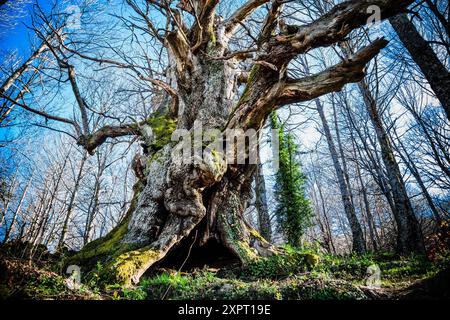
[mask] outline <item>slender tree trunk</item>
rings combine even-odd
[[[57,198],[57,194],[59,190],[70,154],[70,149],[64,157],[63,163],[61,165],[58,169],[59,169],[52,178],[54,179],[53,183],[49,187],[46,181],[45,192],[43,196],[42,195],[41,201],[43,204],[41,212],[40,212],[35,235],[31,242],[30,241],[31,247],[29,250],[28,259],[31,261],[33,258],[35,250],[37,245],[42,243],[45,233],[48,224],[51,219],[51,215],[54,214],[54,205]],[[47,188],[51,188],[48,193],[49,199],[47,197]]]
[[[34,212],[32,221],[31,222],[27,234],[26,232],[27,238],[26,236],[27,241],[31,244],[33,242],[36,235],[36,229],[42,218],[42,214],[44,210],[44,204],[48,191],[48,181],[44,181],[44,191],[43,193],[38,195],[39,199],[39,201],[37,205],[32,208],[33,212]]]
[[[95,179],[94,190],[90,203],[86,217],[85,229],[83,236],[83,242],[85,246],[88,243],[90,239],[94,219],[98,209],[99,200],[99,196],[101,188],[101,180],[103,173],[104,165],[104,161],[100,167]],[[106,157],[104,160],[106,161]]]
[[[332,99],[333,117],[334,121],[335,131],[337,144],[339,152],[340,160],[342,164],[342,168],[344,176],[349,192],[353,207],[355,207],[354,202],[353,193],[351,188],[351,184],[348,167],[346,157],[344,151],[343,145],[342,145],[340,129],[337,116],[337,112],[334,98],[333,94]]]
[[[385,129],[378,111],[376,102],[372,95],[366,82],[364,81],[359,83],[359,88],[364,99],[365,104],[375,130],[381,149],[382,156],[392,193],[395,207],[394,214],[397,224],[397,229],[398,233],[397,240],[397,251],[399,254],[408,255],[412,253],[425,253],[422,233],[416,217],[413,211],[411,203],[407,194],[406,189],[400,169],[395,157],[391,143],[388,134]]]
[[[263,172],[263,166],[258,155],[258,162],[255,180],[256,206],[258,214],[258,218],[259,230],[261,234],[267,241],[271,242],[272,240],[271,224],[267,202],[266,189],[265,180]]]
[[[381,166],[380,160],[377,152],[373,152],[369,147],[366,142],[368,137],[370,143],[376,151],[376,146],[372,139],[368,135],[368,133],[364,134],[356,124],[356,122],[351,113],[348,104],[346,107],[348,119],[352,127],[357,134],[362,144],[363,149],[367,157],[363,156],[362,152],[358,147],[356,149],[361,160],[367,158],[370,162],[371,166],[370,167],[374,170],[369,170],[370,173],[382,192],[385,197],[392,212],[394,212],[395,208],[389,184],[386,180],[386,178]]]
[[[414,118],[419,125],[423,134],[427,140],[432,152],[432,156],[434,160],[439,167],[446,176],[450,179],[450,166],[446,165],[450,162],[450,153],[449,155],[450,150],[444,146],[440,144],[438,139],[434,140],[432,136],[434,134],[436,137],[436,133],[432,131],[434,130],[429,128],[423,119],[413,107],[407,109],[412,113]]]
[[[363,197],[363,200],[368,223],[369,233],[372,245],[372,247],[374,251],[378,251],[378,247],[377,242],[378,237],[371,209],[370,208],[370,204],[368,198],[367,191],[363,180],[361,174],[359,166],[356,162],[355,164],[356,168],[356,174],[360,183],[361,193]]]
[[[64,245],[65,238],[68,230],[69,223],[71,218],[75,203],[76,198],[80,184],[82,179],[84,166],[87,159],[87,152],[84,152],[81,161],[79,165],[79,169],[77,175],[75,179],[75,184],[71,193],[70,199],[68,204],[67,211],[64,221],[60,237],[58,242],[57,249],[61,250]]]
[[[401,14],[389,19],[390,22],[403,44],[409,52],[413,59],[419,67],[442,105],[449,120],[450,120],[450,73],[439,59],[436,54],[425,39],[421,35],[406,14]]]
[[[358,153],[361,160],[361,153],[357,148],[355,137],[352,130],[350,130],[350,136],[352,144],[353,152],[355,160],[354,163],[356,171],[356,175],[358,180],[360,184],[360,193],[362,194],[369,230],[370,237],[371,239],[372,247],[374,251],[378,251],[377,241],[380,242],[378,234],[376,230],[375,222],[370,207],[370,203],[369,201],[366,187],[362,178],[360,165],[356,159],[358,159]]]
[[[31,184],[32,178],[30,178],[25,187],[23,191],[17,207],[13,214],[10,222],[10,226],[6,228],[5,236],[4,237],[3,241],[5,244],[8,240],[10,236],[17,218],[18,213],[21,211],[22,205],[29,188]]]
[[[43,42],[31,55],[22,65],[18,68],[1,84],[0,89],[0,97],[8,90],[9,90],[16,80],[22,76],[28,69],[36,59],[37,58],[47,49],[47,47]]]
[[[319,226],[321,234],[323,241],[322,247],[328,251],[330,253],[332,253],[331,246],[330,246],[328,234],[324,225],[324,223],[322,220],[320,206],[319,202],[317,198],[315,188],[314,187],[312,191],[311,190],[312,200],[314,207],[316,221]]]
[[[9,187],[5,194],[5,195],[3,199],[2,198],[3,206],[0,217],[0,226],[5,222],[6,216],[9,209],[9,207],[12,201],[12,196],[14,193],[17,186],[16,184],[17,180],[17,174],[16,172],[12,178],[12,179]]]
[[[338,183],[344,208],[352,233],[352,250],[357,253],[364,253],[366,249],[365,243],[361,226],[357,218],[353,204],[349,187],[346,182],[344,173],[338,159],[338,155],[324,111],[323,106],[320,101],[316,100],[316,104],[321,120],[328,146],[332,159],[338,181]]]
[[[323,213],[325,227],[324,234],[325,243],[327,244],[329,252],[333,254],[337,253],[333,238],[333,234],[331,229],[331,225],[329,219],[325,199],[323,195],[322,188],[320,182],[317,178],[316,170],[314,166],[313,169],[313,175],[315,184],[317,187],[318,192],[320,200],[321,201],[317,201],[317,205],[321,204],[321,208]],[[318,218],[320,221],[320,208],[318,208]],[[313,192],[315,195],[315,188],[313,188]]]
[[[405,164],[414,177],[422,192],[430,208],[437,223],[439,223],[442,219],[437,208],[434,203],[432,198],[427,188],[424,183],[420,174],[415,164],[402,142],[398,138],[398,144],[402,150],[397,150],[402,159]]]

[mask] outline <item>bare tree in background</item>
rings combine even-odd
[[[389,20],[399,37],[401,41],[407,49],[414,61],[419,67],[421,71],[425,76],[432,89],[436,95],[445,111],[448,119],[450,120],[450,73],[443,62],[442,63],[431,46],[422,36],[410,20],[406,14],[401,14]],[[436,8],[435,10],[439,17],[444,17],[444,21],[442,21],[443,27],[445,31],[447,41],[450,36],[449,31],[449,27],[450,21],[446,20],[444,15],[438,10],[431,0],[426,2],[430,4],[432,8]],[[448,52],[449,48],[448,41],[445,45]],[[447,2],[447,11],[449,10]]]

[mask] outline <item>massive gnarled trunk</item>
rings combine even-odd
[[[134,167],[139,178],[131,206],[125,220],[105,237],[89,244],[69,262],[89,266],[101,259],[105,264],[109,280],[128,284],[137,282],[146,270],[162,259],[188,237],[193,237],[199,246],[213,239],[230,251],[243,263],[276,253],[277,249],[273,247],[245,222],[243,214],[248,202],[250,186],[256,167],[251,164],[234,164],[219,151],[207,145],[201,145],[202,156],[192,154],[189,161],[180,161],[178,154],[183,142],[171,142],[173,129],[185,129],[187,135],[195,135],[195,127],[201,124],[203,130],[218,129],[221,137],[228,129],[261,129],[268,115],[277,108],[287,104],[311,100],[329,92],[338,91],[347,83],[360,81],[364,76],[365,65],[388,43],[384,39],[377,40],[347,60],[318,74],[300,79],[290,79],[286,71],[289,62],[298,55],[318,47],[327,46],[343,39],[354,29],[366,23],[369,14],[367,8],[374,4],[379,5],[385,18],[405,8],[411,1],[366,0],[349,1],[337,6],[322,18],[308,25],[277,34],[277,21],[283,1],[273,1],[260,35],[257,52],[250,56],[246,53],[233,54],[228,45],[229,39],[242,21],[267,0],[250,0],[227,20],[215,19],[215,10],[219,1],[192,1],[197,8],[183,8],[194,12],[197,20],[191,28],[187,28],[177,15],[176,27],[164,39],[170,62],[166,82],[151,80],[165,91],[160,106],[152,117],[138,124],[105,127],[89,135],[82,134],[78,142],[91,152],[108,138],[126,135],[139,135],[143,138],[144,155],[136,157]],[[247,59],[251,70],[240,70],[239,59]],[[242,80],[246,88],[241,92],[238,87]]]
[[[85,247],[75,259],[80,259],[89,264],[100,258],[105,261],[114,281],[126,283],[137,282],[142,274],[153,264],[165,257],[170,250],[195,230],[198,239],[197,244],[202,245],[213,239],[221,244],[244,263],[258,256],[265,256],[274,253],[275,249],[245,222],[242,215],[248,203],[251,183],[257,165],[237,165],[227,164],[222,154],[215,150],[203,150],[201,155],[192,154],[192,159],[180,159],[176,142],[171,142],[171,135],[174,128],[190,130],[200,122],[204,131],[211,129],[224,129],[237,99],[237,70],[232,62],[224,60],[214,61],[201,56],[192,59],[189,71],[184,71],[173,78],[171,85],[176,87],[179,94],[177,106],[178,117],[171,115],[170,107],[173,102],[169,96],[165,96],[155,118],[140,126],[140,130],[154,133],[143,135],[143,143],[146,154],[136,157],[134,165],[136,173],[141,179],[136,185],[133,203],[124,221],[105,238],[94,242]]]

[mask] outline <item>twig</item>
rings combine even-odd
[[[178,270],[175,274],[175,276],[179,274],[186,263],[190,256],[192,248],[196,241],[197,237],[198,229],[195,234],[195,236],[193,241],[190,247],[187,255],[184,261]],[[165,300],[166,297],[169,292],[169,291],[172,287],[172,284],[170,284],[166,291],[161,299],[161,300]]]

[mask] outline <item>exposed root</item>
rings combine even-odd
[[[267,257],[277,253],[277,249],[265,240],[257,231],[247,224],[242,215],[246,208],[248,199],[250,195],[250,191],[249,187],[253,170],[246,170],[244,174],[240,175],[241,181],[229,180],[225,177],[221,190],[221,202],[217,209],[217,229],[222,243],[241,260],[244,265],[260,257]]]

